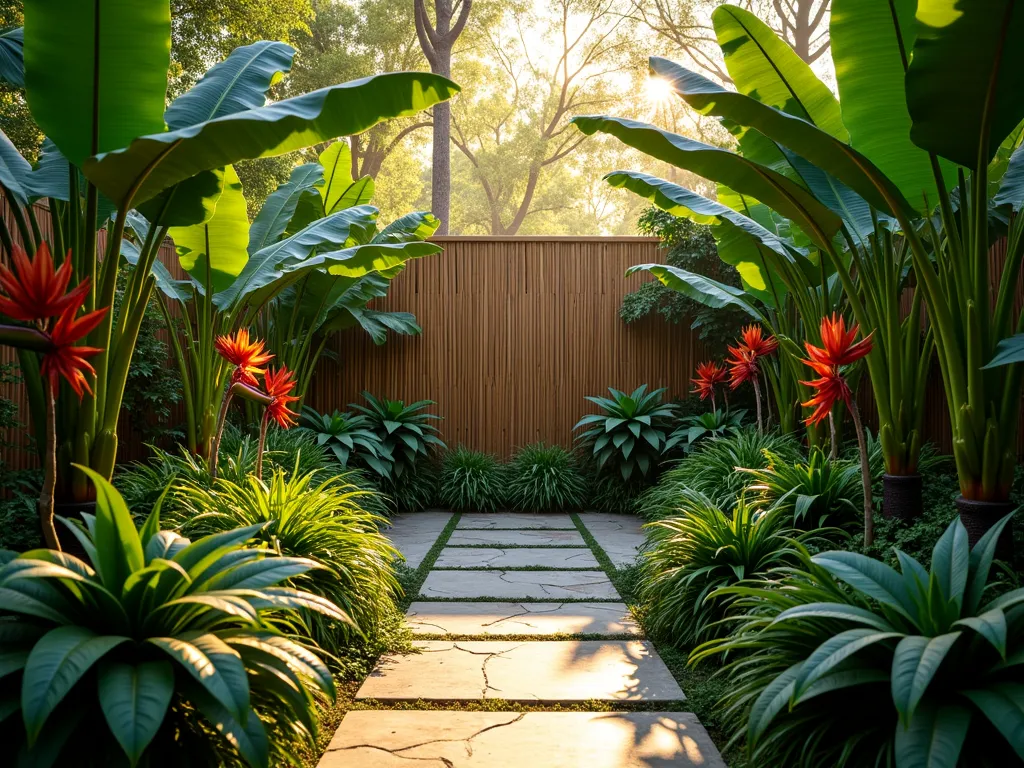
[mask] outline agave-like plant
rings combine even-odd
[[[160,526],[159,504],[139,531],[120,494],[96,472],[83,468],[97,490],[96,515],[83,515],[84,527],[70,526],[85,553],[85,559],[50,550],[0,554],[0,637],[3,661],[0,694],[4,748],[13,765],[193,765],[185,750],[199,751],[201,765],[214,761],[211,755],[219,750],[254,767],[287,762],[297,739],[313,746],[317,733],[316,701],[335,694],[331,673],[318,656],[287,633],[303,632],[305,616],[315,613],[349,625],[353,620],[330,601],[305,591],[276,585],[322,568],[310,559],[279,556],[271,550],[245,546],[266,524],[232,529],[194,542]]]
[[[636,471],[645,479],[656,466],[664,451],[670,421],[674,414],[674,405],[662,402],[663,388],[647,393],[647,385],[642,385],[628,395],[610,387],[611,398],[587,396],[587,400],[597,405],[603,412],[584,416],[572,429],[589,428],[575,437],[591,449],[600,469],[604,469],[611,460],[625,481],[630,480]]]
[[[729,631],[720,622],[734,598],[711,597],[716,590],[746,580],[764,578],[770,569],[793,561],[797,551],[789,539],[800,535],[792,526],[792,517],[775,509],[760,513],[740,499],[732,510],[725,509],[704,495],[684,488],[677,497],[675,516],[645,525],[651,539],[642,564],[641,594],[645,607],[645,624],[651,633],[677,645],[687,645]]]
[[[413,469],[420,458],[427,456],[430,445],[444,450],[447,446],[437,435],[438,429],[429,422],[442,418],[424,410],[435,403],[426,399],[406,406],[403,400],[391,400],[375,397],[365,391],[361,394],[369,405],[350,404],[352,408],[364,414],[369,426],[378,436],[393,460],[393,476],[396,481]]]
[[[856,524],[858,512],[862,503],[861,472],[859,464],[843,460],[830,460],[823,451],[816,447],[811,449],[807,462],[791,462],[766,451],[769,465],[763,468],[741,468],[754,480],[747,490],[756,495],[754,504],[759,507],[785,510],[800,528],[825,525],[829,518],[837,518],[841,524]]]
[[[687,417],[676,427],[666,440],[664,450],[665,454],[682,444],[684,453],[691,453],[702,439],[710,437],[722,437],[737,434],[741,428],[747,412],[743,409],[728,411],[718,409],[701,414]]]
[[[860,553],[833,550],[813,557],[802,551],[799,567],[780,572],[780,581],[759,586],[729,587],[719,592],[745,613],[732,624],[732,634],[699,647],[690,661],[720,656],[730,660],[724,670],[729,690],[721,705],[733,720],[734,742],[745,741],[751,765],[839,766],[893,765],[897,768],[1020,765],[1024,751],[1024,589],[996,591],[992,571],[997,542],[1009,516],[988,531],[972,549],[962,522],[955,520],[935,544],[930,570],[897,549],[900,571]]]
[[[302,411],[301,426],[317,435],[317,443],[329,449],[342,467],[348,467],[351,463],[363,463],[386,480],[392,476],[393,456],[372,427],[366,416],[336,411],[332,414],[321,414],[306,405]]]

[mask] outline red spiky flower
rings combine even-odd
[[[730,388],[735,389],[745,382],[750,381],[756,382],[759,374],[759,367],[757,361],[757,355],[753,351],[742,346],[729,347],[730,357],[727,361],[729,366]]]
[[[739,346],[748,350],[756,357],[770,354],[778,348],[778,342],[775,338],[770,336],[766,338],[762,327],[758,325],[750,325],[743,328],[741,335],[742,340]]]
[[[264,343],[259,340],[250,340],[249,329],[241,328],[233,335],[222,335],[217,337],[215,341],[215,351],[235,367],[232,377],[232,383],[241,382],[254,387],[259,386],[256,376],[264,374],[265,370],[259,367],[272,359],[275,355],[264,352]]]
[[[281,428],[288,429],[296,423],[297,414],[288,408],[289,404],[301,399],[290,394],[294,389],[297,383],[293,377],[293,373],[283,366],[277,370],[271,369],[266,372],[264,379],[266,393],[272,398],[272,402],[266,407],[266,414],[275,420]]]
[[[52,391],[56,391],[60,377],[63,376],[81,400],[85,391],[91,395],[92,391],[84,374],[86,372],[95,375],[95,370],[87,359],[103,352],[100,348],[74,345],[99,325],[109,308],[105,307],[75,318],[78,309],[77,305],[69,305],[60,315],[49,333],[52,348],[44,354],[40,370],[43,376],[48,377]]]
[[[699,394],[701,400],[709,398],[714,402],[714,393],[715,387],[724,383],[727,379],[727,372],[723,365],[714,361],[707,361],[697,365],[697,376],[691,380],[695,386],[692,393]]]
[[[805,346],[810,360],[830,366],[839,366],[848,365],[866,356],[872,349],[872,338],[873,332],[859,342],[853,343],[859,331],[859,326],[855,325],[847,331],[844,318],[836,312],[830,317],[823,318],[821,325],[822,349],[805,342]]]
[[[90,282],[87,277],[76,288],[66,293],[72,274],[72,264],[70,258],[66,258],[60,268],[55,270],[49,247],[45,242],[39,246],[34,257],[30,259],[26,251],[18,245],[13,246],[12,259],[13,269],[0,263],[0,312],[15,320],[36,323],[60,315],[69,307],[79,308],[90,291]]]

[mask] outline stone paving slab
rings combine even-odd
[[[496,513],[463,513],[458,526],[458,530],[522,529],[526,530],[559,529],[575,530],[575,526],[570,516],[563,513],[529,513],[500,512]]]
[[[640,630],[624,603],[556,603],[440,602],[413,602],[407,611],[406,622],[414,635],[432,634],[469,635],[512,635],[597,634],[608,635],[639,634]]]
[[[430,571],[420,591],[420,596],[424,598],[467,598],[488,597],[511,600],[526,599],[545,599],[554,600],[583,598],[597,600],[620,600],[619,595],[603,571],[525,571],[473,570],[466,569],[453,571]]]
[[[424,511],[424,512],[395,515],[390,528],[384,532],[405,558],[406,565],[412,568],[418,567],[452,517],[453,513],[444,511]]]
[[[509,545],[520,546],[586,546],[582,536],[577,530],[568,531],[552,530],[464,530],[457,527],[448,541],[448,545],[497,546]]]
[[[662,712],[604,713],[563,712],[533,712],[523,713],[416,711],[349,711],[319,764],[319,768],[406,768],[412,764],[433,768],[726,768],[726,764],[693,713]]]
[[[384,656],[360,688],[355,698],[387,701],[504,699],[517,702],[558,703],[592,700],[613,701],[678,701],[686,698],[669,671],[648,641],[465,641],[415,641],[414,645],[421,653]]]
[[[505,549],[497,548],[444,548],[435,563],[433,568],[512,568],[541,566],[555,570],[565,568],[586,568],[599,569],[600,565],[590,549],[522,548]]]
[[[605,552],[616,567],[624,567],[634,563],[646,541],[646,534],[642,528],[643,522],[639,517],[633,515],[593,512],[581,513],[580,518],[584,525]]]

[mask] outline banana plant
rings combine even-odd
[[[366,130],[384,119],[412,114],[450,97],[459,89],[452,81],[427,73],[392,73],[352,81],[266,105],[266,89],[290,68],[294,49],[280,43],[262,42],[236,51],[166,109],[171,23],[170,0],[110,0],[84,4],[71,0],[25,0],[23,46],[6,45],[2,75],[15,86],[23,78],[28,109],[48,139],[38,166],[33,169],[5,138],[0,141],[0,185],[12,211],[13,226],[0,225],[0,246],[9,259],[15,237],[32,253],[43,242],[72,260],[76,280],[90,278],[92,289],[84,304],[87,310],[112,306],[119,270],[134,260],[120,312],[110,312],[86,342],[105,351],[95,359],[96,385],[79,408],[77,398],[65,389],[60,396],[58,500],[86,501],[93,497],[92,486],[71,462],[90,467],[109,479],[117,454],[117,425],[125,383],[143,315],[155,285],[154,268],[159,247],[170,227],[191,227],[210,221],[230,180],[225,169],[237,161],[277,155]],[[38,355],[24,351],[19,358],[36,429],[45,423]],[[129,218],[137,213],[146,219],[145,237],[121,249]],[[47,198],[54,227],[49,232],[39,225],[32,205]]]

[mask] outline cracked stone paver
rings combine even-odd
[[[384,532],[404,557],[406,565],[412,568],[418,567],[452,517],[452,512],[434,511],[394,515],[391,527]]]
[[[497,530],[493,531],[481,530],[464,530],[457,527],[447,545],[498,546],[510,545],[517,546],[586,546],[582,536],[577,530]]]
[[[568,568],[586,568],[599,569],[600,565],[589,549],[523,548],[502,549],[498,548],[445,548],[434,565],[435,568],[495,568],[544,567],[553,569]]]
[[[406,768],[412,764],[430,768],[622,768],[727,768],[707,733],[692,713],[666,712],[598,713],[576,712],[464,712],[383,710],[348,712],[320,764],[320,768]]]
[[[406,622],[414,635],[516,635],[597,634],[610,635],[639,634],[640,630],[623,603],[569,603],[449,602],[413,602],[407,611]]]
[[[644,521],[633,515],[592,512],[580,513],[580,518],[584,525],[605,552],[616,567],[632,565],[646,542],[646,534],[642,527]]]
[[[414,646],[420,653],[384,656],[359,690],[355,698],[387,701],[504,699],[517,702],[552,703],[594,700],[613,701],[679,701],[686,698],[666,666],[647,641],[465,641],[415,641]]]
[[[463,513],[458,526],[459,530],[519,529],[526,530],[559,529],[575,530],[574,524],[569,514],[559,513],[523,513],[506,512],[502,513]]]
[[[514,571],[465,569],[454,571],[430,571],[420,591],[420,596],[424,598],[476,598],[487,597],[512,600],[527,599],[545,599],[558,600],[565,599],[620,600],[619,595],[603,571]]]

